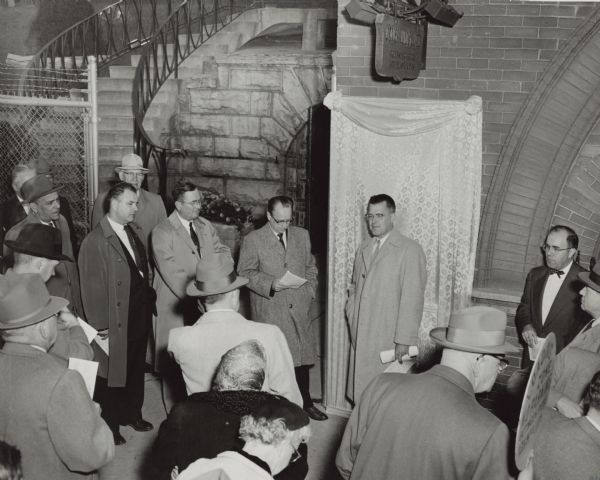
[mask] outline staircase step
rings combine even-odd
[[[98,113],[101,118],[112,118],[110,117],[118,118],[122,117],[133,118],[132,106],[129,104],[106,103],[100,104],[99,102],[98,109]],[[151,108],[146,114],[146,118],[155,118],[161,115],[160,108]],[[157,103],[153,102],[152,105],[160,105],[161,101]]]
[[[101,120],[98,124],[98,132],[105,131],[109,132],[112,131],[118,131],[129,132],[133,133],[133,117],[129,117],[101,116]]]
[[[133,128],[131,131],[127,131],[117,130],[107,131],[99,129],[98,132],[98,137],[99,145],[125,146],[133,145]]]
[[[113,161],[116,167],[120,164],[120,159],[125,155],[133,152],[133,134],[129,139],[130,146],[99,146],[99,158],[102,159],[104,164],[113,163]]]
[[[200,51],[204,54],[208,55],[221,54],[225,54],[229,52],[229,47],[225,44],[202,44],[196,51],[200,52]],[[131,66],[137,66],[142,55],[131,55]],[[161,61],[164,56],[161,50],[158,51],[157,60]]]

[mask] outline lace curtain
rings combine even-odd
[[[328,282],[328,364],[326,376],[326,400],[328,408],[346,410],[348,405],[344,398],[346,380],[348,345],[344,308],[356,250],[368,236],[364,215],[368,198],[373,194],[386,193],[393,197],[397,205],[395,226],[405,235],[419,242],[425,252],[428,276],[425,297],[425,307],[420,332],[420,349],[425,355],[433,348],[427,333],[434,327],[447,325],[451,311],[470,304],[480,213],[482,147],[481,132],[482,118],[480,97],[472,97],[464,102],[345,97],[339,92],[329,93],[324,102],[332,111],[331,129]]]

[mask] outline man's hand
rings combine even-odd
[[[283,277],[274,280],[272,284],[272,290],[276,292],[278,292],[285,289],[288,289],[289,287],[282,284],[281,281]]]
[[[564,396],[557,401],[556,406],[557,410],[563,415],[568,418],[574,418],[581,417],[583,413],[583,408],[577,403]]]
[[[398,362],[398,363],[402,364],[402,357],[407,354],[408,354],[409,350],[409,346],[408,345],[400,344],[395,344],[395,357]]]
[[[60,328],[67,329],[74,327],[79,325],[79,323],[76,316],[72,313],[65,307],[62,311],[59,312],[58,319],[58,324]]]
[[[523,328],[522,335],[523,340],[526,342],[529,347],[534,348],[534,347],[538,342],[538,337],[535,330],[532,326],[528,324]]]

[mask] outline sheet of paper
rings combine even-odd
[[[380,352],[380,359],[383,364],[389,363],[395,360],[395,349],[391,349]],[[408,355],[404,355],[402,358],[403,362],[412,358],[416,357],[418,354],[418,346],[409,346],[409,350]]]
[[[98,367],[98,362],[85,360],[71,357],[69,359],[68,368],[72,370],[78,371],[82,376],[87,389],[91,397],[93,397],[95,386]]]
[[[96,329],[79,317],[77,317],[79,324],[82,328],[88,340],[88,343],[92,344],[91,343],[94,339],[98,333]]]
[[[403,356],[403,363],[401,364],[396,361],[390,363],[384,372],[387,373],[407,373],[414,364],[416,360],[412,359],[406,359],[405,360]],[[404,356],[407,357],[409,356]]]
[[[538,355],[544,344],[545,340],[545,338],[538,337],[537,339],[538,341],[534,348],[528,347],[528,351],[530,359],[534,362],[536,360]]]
[[[107,355],[109,355],[109,340],[107,336],[104,340],[100,336],[96,335],[94,338],[94,340],[97,344],[106,354]]]
[[[282,278],[281,280],[281,284],[287,287],[294,288],[298,288],[308,281],[307,280],[296,275],[292,273],[288,270]]]

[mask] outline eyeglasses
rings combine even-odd
[[[275,223],[280,224],[290,224],[292,221],[292,219],[283,219],[279,220],[274,218],[275,217],[271,217],[271,218]]]
[[[545,244],[541,246],[541,249],[545,251],[547,253],[551,251],[553,253],[557,253],[561,251],[569,250],[573,247],[560,248],[556,246]]]
[[[504,356],[489,354],[482,354],[477,357],[478,361],[479,359],[487,356],[496,358],[499,362],[498,367],[498,372],[502,372],[508,367],[509,363],[509,362]]]
[[[290,464],[293,463],[297,462],[302,456],[295,446],[293,445],[291,445],[293,449],[293,453],[290,459]]]
[[[201,200],[192,200],[194,201],[186,202],[181,202],[181,203],[186,205],[201,206]]]
[[[384,218],[385,216],[386,215],[381,213],[378,213],[374,214],[365,214],[365,216],[364,216],[367,221],[371,221],[375,219],[380,220]]]
[[[124,176],[131,178],[143,178],[146,174],[142,172],[123,172]]]

